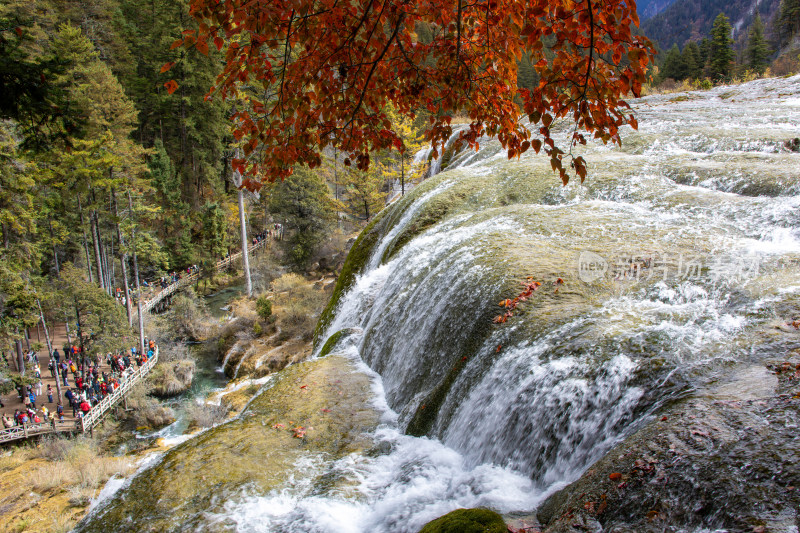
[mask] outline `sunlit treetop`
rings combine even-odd
[[[472,120],[460,136],[475,149],[481,135],[496,137],[512,158],[530,149],[545,151],[566,184],[570,165],[581,179],[587,174],[581,157],[566,157],[565,151],[591,135],[605,142],[619,143],[620,125],[638,126],[623,97],[631,93],[638,95],[654,50],[649,40],[633,34],[638,22],[634,0],[405,0],[191,0],[190,11],[200,29],[187,31],[173,44],[207,53],[212,45],[224,53],[224,66],[209,94],[238,99],[232,119],[235,137],[242,142],[245,157],[234,160],[234,166],[251,178],[245,185],[257,190],[262,182],[286,178],[297,164],[320,166],[322,149],[333,145],[349,155],[344,163],[367,169],[371,151],[393,147],[402,151],[405,147],[389,121],[390,108],[408,117],[425,108],[431,115],[427,136],[435,156],[452,133],[451,116],[458,113]],[[530,53],[540,82],[533,90],[517,89],[517,64],[523,53]],[[557,147],[549,129],[556,119],[572,120],[576,127],[568,147]],[[178,85],[171,80],[166,87],[172,92]]]

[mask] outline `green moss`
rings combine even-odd
[[[336,345],[348,332],[347,330],[340,330],[331,335],[322,348],[319,353],[319,357],[324,357],[330,354]]]
[[[315,328],[314,335],[314,347],[318,346],[321,336],[332,320],[340,298],[352,285],[358,274],[360,274],[369,258],[375,245],[379,241],[380,232],[377,227],[378,223],[383,219],[387,210],[384,210],[365,227],[350,250],[343,266],[332,295]]]
[[[463,142],[459,141],[455,141],[445,149],[442,154],[442,159],[440,167],[440,172],[443,172],[449,166],[452,161],[453,156],[460,151],[464,144]]]
[[[419,533],[507,533],[508,529],[501,515],[488,509],[482,508],[475,509],[458,509],[428,523],[421,529]]]

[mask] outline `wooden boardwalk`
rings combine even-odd
[[[157,346],[154,355],[140,367],[126,370],[120,385],[112,394],[108,395],[98,403],[83,417],[70,421],[59,422],[54,419],[48,422],[34,423],[29,423],[0,430],[0,444],[44,434],[53,433],[81,433],[90,432],[113,407],[117,405],[134,386],[146,376],[158,361],[159,350]]]
[[[155,355],[141,366],[124,374],[120,386],[111,394],[107,396],[92,408],[85,417],[62,421],[52,420],[48,422],[34,423],[29,423],[9,428],[0,429],[0,445],[10,442],[51,433],[66,433],[73,434],[91,432],[111,409],[124,399],[131,389],[149,373],[158,360],[158,347],[156,347]],[[197,282],[200,278],[200,272],[195,272],[178,280],[161,290],[150,299],[142,303],[143,319],[158,305],[173,294]],[[242,257],[242,252],[237,252],[215,263],[214,267],[215,273],[229,267]],[[270,238],[268,237],[248,247],[248,252],[252,254],[267,247]],[[137,314],[133,316],[138,320]],[[134,307],[134,313],[138,312]]]
[[[179,291],[187,287],[196,283],[200,278],[200,271],[190,275],[184,276],[177,281],[169,285],[160,291],[152,298],[142,303],[142,310],[144,317],[154,308],[166,298]],[[215,263],[214,270],[217,272],[229,267],[236,261],[242,257],[242,252],[240,251],[225,258]],[[248,247],[249,254],[252,254],[266,247],[269,239],[268,237]],[[134,307],[134,317],[136,312]]]

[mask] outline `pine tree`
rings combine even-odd
[[[296,168],[293,175],[281,182],[275,182],[270,191],[269,208],[274,217],[291,231],[283,241],[289,260],[295,267],[302,269],[307,265],[324,236],[324,232],[332,218],[332,209],[327,187],[315,172],[305,167]]]
[[[778,29],[781,37],[782,44],[788,43],[794,35],[800,31],[800,0],[782,0],[777,20]]]
[[[746,52],[749,68],[761,75],[765,70],[769,63],[769,57],[771,50],[764,37],[764,27],[759,14],[757,13],[749,33],[749,38]]]
[[[721,12],[715,19],[711,32],[711,38],[709,54],[710,72],[710,76],[715,80],[723,80],[730,77],[733,68],[735,55],[732,47],[733,41],[731,37],[732,32],[732,28],[727,17]]]
[[[683,60],[687,69],[687,78],[697,79],[702,76],[703,63],[700,48],[696,42],[690,41],[685,46],[682,53]]]
[[[662,79],[672,79],[678,81],[680,81],[686,78],[688,74],[688,70],[677,44],[675,44],[666,54],[661,72]]]

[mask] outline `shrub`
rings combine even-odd
[[[257,299],[256,304],[257,313],[262,320],[268,320],[272,314],[272,302],[266,296],[262,295]]]
[[[164,426],[175,421],[174,415],[171,409],[163,407],[158,401],[148,395],[149,391],[146,383],[138,383],[131,391],[127,399],[129,407],[133,409],[131,416],[137,427],[151,427],[155,428]]]
[[[297,337],[307,340],[311,339],[316,322],[327,301],[327,296],[322,290],[316,289],[297,274],[286,274],[273,282],[274,299],[275,305],[279,308],[276,312],[278,326],[281,330],[281,340]]]
[[[190,427],[211,427],[224,421],[229,411],[226,405],[205,404],[200,404],[196,403],[187,408],[186,413]]]

